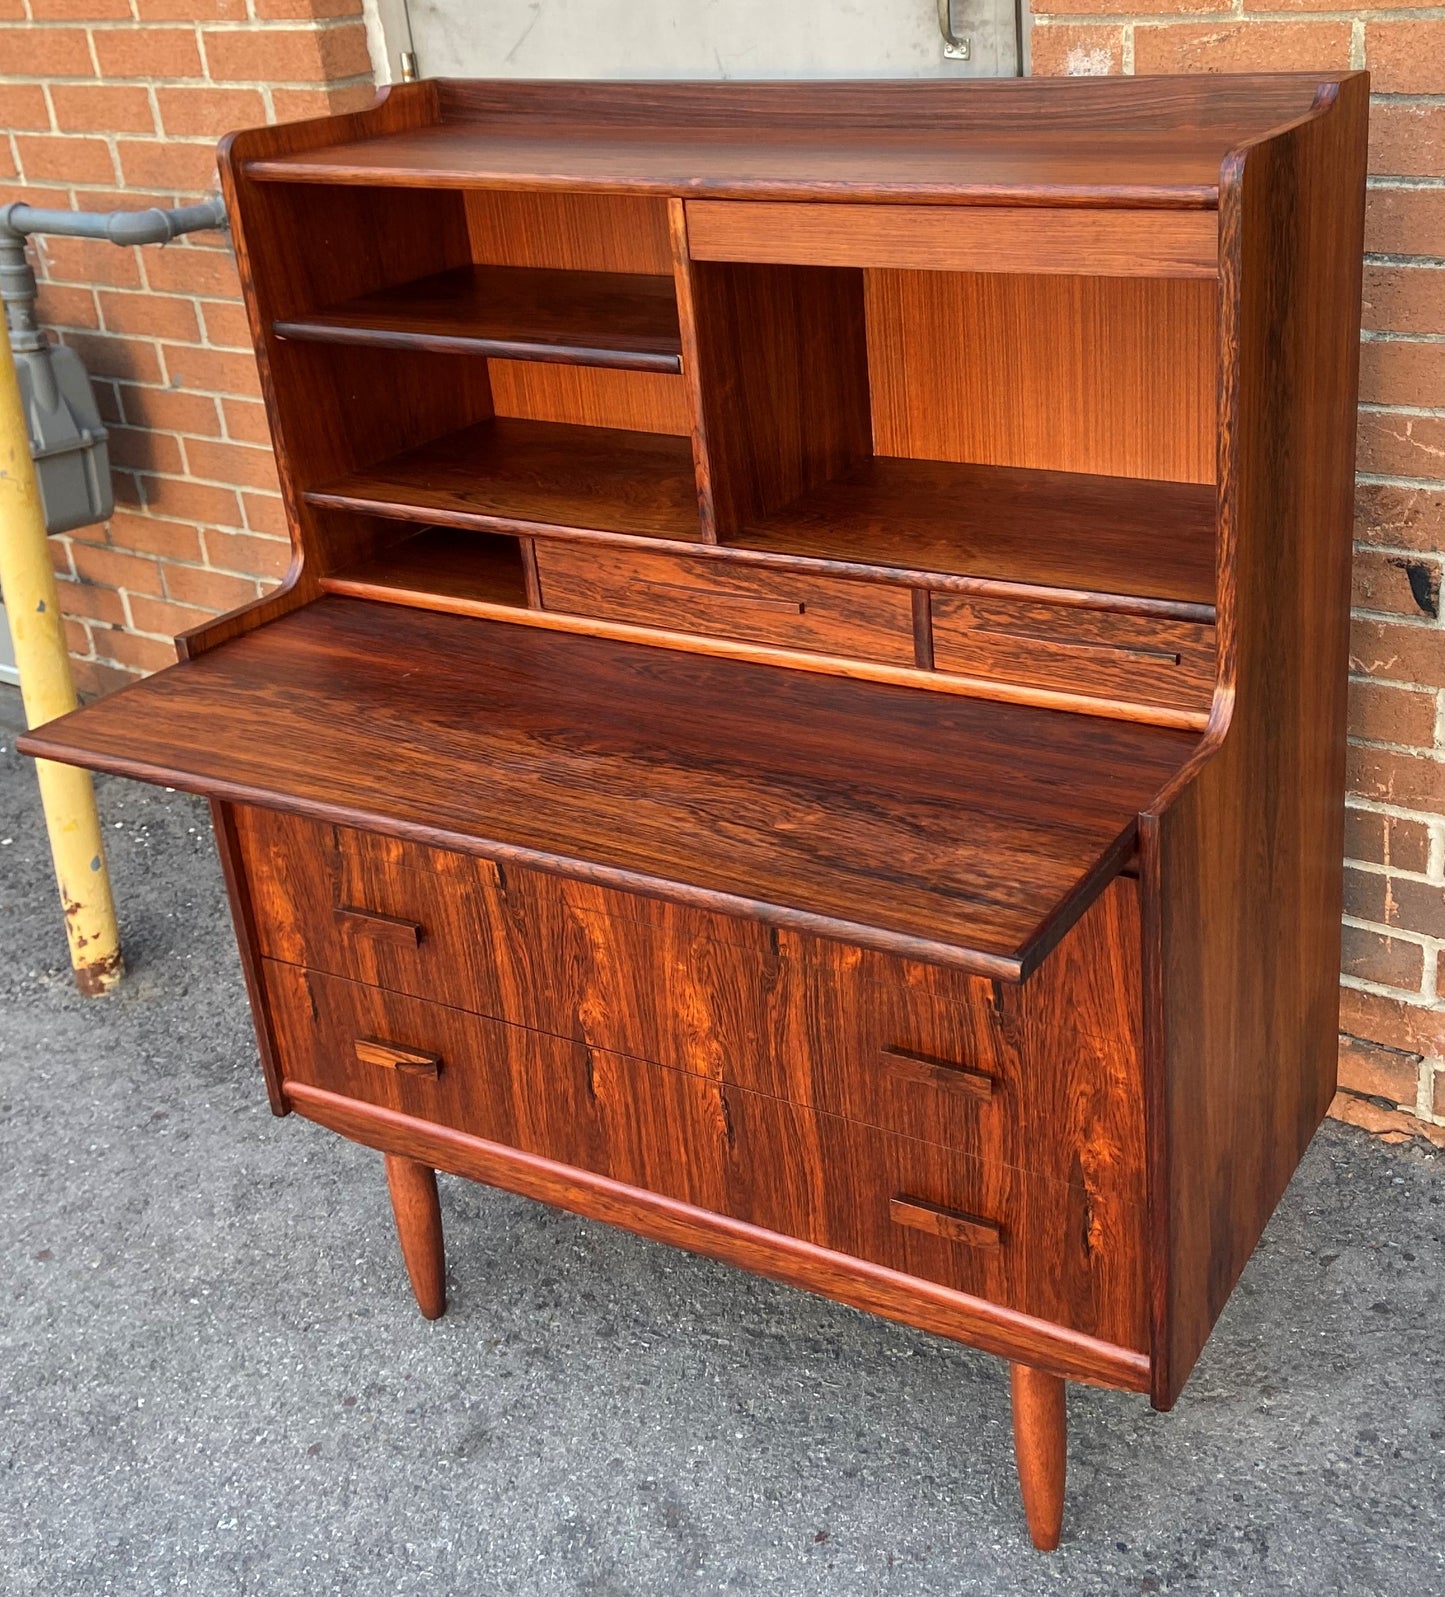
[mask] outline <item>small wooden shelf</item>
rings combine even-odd
[[[624,430],[493,417],[304,494],[314,506],[423,522],[444,521],[521,533],[583,529],[697,542],[701,536],[691,445],[686,438]]]
[[[494,266],[464,266],[342,302],[310,315],[277,321],[273,330],[282,338],[674,373],[682,371],[678,315],[672,280],[661,276]]]
[[[528,600],[522,553],[517,539],[468,529],[434,526],[422,528],[360,564],[320,579],[324,591],[374,598],[434,596],[438,599],[527,608]]]
[[[871,567],[889,567],[1108,595],[1172,601],[1182,619],[1210,620],[1215,599],[1215,486],[877,456],[824,484],[727,540],[733,546]]]

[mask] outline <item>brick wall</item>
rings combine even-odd
[[[1331,1],[1143,0],[1128,14],[1113,0],[1034,0],[1033,68],[1037,73],[1176,72],[1367,66],[1375,73],[1361,423],[1348,899],[1339,1113],[1391,1135],[1445,1127],[1445,662],[1438,601],[1445,532],[1445,20],[1387,0],[1365,13],[1332,10]],[[171,661],[171,635],[257,594],[286,564],[285,532],[234,268],[221,238],[207,234],[160,249],[42,240],[43,321],[84,352],[111,428],[119,507],[108,527],[54,540],[82,691],[95,692]],[[213,140],[229,128],[353,107],[370,97],[371,72],[357,0],[0,0],[0,198],[85,209],[186,202],[213,187]]]
[[[286,531],[235,267],[224,236],[212,233],[142,249],[51,237],[34,240],[41,322],[83,353],[110,435],[118,510],[108,525],[53,539],[79,688],[92,694],[174,661],[173,635],[254,597],[283,573],[288,558]],[[90,211],[185,204],[216,188],[215,140],[234,128],[355,108],[372,96],[372,74],[358,0],[0,0],[0,200]]]
[[[1076,74],[1367,68],[1372,72],[1371,149],[1367,219],[1357,503],[1349,807],[1339,1115],[1392,1135],[1424,1133],[1445,1140],[1445,941],[1445,639],[1440,620],[1441,560],[1445,545],[1445,19],[1405,0],[1380,0],[1366,12],[1339,10],[1332,0],[1135,0],[1033,0],[1032,64],[1038,74]]]

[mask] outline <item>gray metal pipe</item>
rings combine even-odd
[[[198,204],[169,210],[154,208],[140,211],[84,212],[38,208],[16,201],[0,208],[0,234],[25,235],[39,233],[106,240],[117,245],[136,245],[164,242],[188,232],[225,227],[226,221],[224,203],[219,195],[213,195]]]

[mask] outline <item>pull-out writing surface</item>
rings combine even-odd
[[[1006,979],[1025,977],[1130,854],[1136,819],[1197,746],[1191,733],[980,700],[947,701],[913,690],[506,625],[328,598],[27,735],[24,751],[230,799],[292,809],[709,904]]]

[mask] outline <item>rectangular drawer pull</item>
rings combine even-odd
[[[354,1041],[354,1053],[358,1061],[391,1069],[407,1075],[437,1078],[441,1072],[442,1061],[438,1054],[400,1046],[379,1039],[359,1039]]]
[[[983,1101],[992,1100],[995,1088],[995,1079],[985,1073],[907,1050],[890,1047],[881,1051],[881,1058],[890,1075],[898,1079],[947,1088]]]
[[[1001,1227],[995,1222],[943,1207],[915,1197],[900,1195],[890,1199],[890,1216],[896,1224],[942,1237],[947,1240],[978,1247],[998,1247],[1002,1239]]]
[[[403,947],[416,948],[421,941],[423,929],[419,923],[352,906],[337,906],[334,911],[337,924],[347,931]]]

